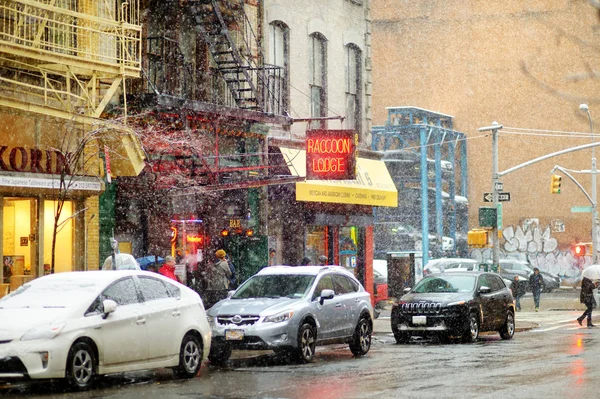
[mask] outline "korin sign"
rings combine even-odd
[[[352,130],[308,130],[306,134],[306,180],[354,180],[356,177],[356,159],[355,132]]]

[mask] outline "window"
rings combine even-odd
[[[104,290],[101,296],[103,300],[109,299],[114,301],[120,306],[132,304],[138,302],[138,298],[136,288],[133,280],[130,276],[114,283]]]
[[[269,92],[266,99],[267,112],[273,113],[277,115],[281,115],[286,111],[289,97],[288,82],[289,72],[288,74],[289,56],[289,28],[280,21],[271,23],[270,61],[274,67],[268,70],[268,86]]]
[[[352,284],[350,279],[344,275],[333,275],[333,279],[335,290],[336,295],[357,292],[356,286]]]
[[[349,129],[353,129],[358,133],[359,141],[361,137],[360,133],[361,131],[361,72],[362,68],[361,61],[361,51],[356,45],[350,44],[345,47],[345,74],[346,118],[346,124]]]
[[[326,83],[327,73],[326,50],[326,42],[324,37],[317,33],[310,35],[310,44],[309,65],[310,69],[309,82],[310,90],[311,118],[325,117],[327,108],[326,101]],[[310,122],[310,129],[326,128],[325,121],[317,121]]]
[[[163,282],[157,279],[146,277],[140,277],[139,281],[140,281],[143,296],[145,301],[151,301],[153,300],[169,298],[170,294]]]
[[[312,297],[312,301],[320,297],[322,290],[327,289],[334,290],[331,275],[325,275],[320,279],[314,292]]]

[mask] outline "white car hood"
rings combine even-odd
[[[0,341],[20,339],[19,338],[31,328],[64,320],[68,309],[64,308],[10,308],[8,309],[0,309]]]

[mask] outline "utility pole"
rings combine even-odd
[[[591,187],[592,217],[592,264],[597,264],[598,236],[598,224],[597,201],[596,182],[597,184],[597,170],[595,154],[595,147],[592,147],[591,171],[592,177]],[[579,109],[587,114],[590,126],[590,132],[592,136],[592,143],[594,143],[595,139],[593,131],[593,124],[590,112],[587,104],[580,104]]]
[[[501,219],[501,211],[498,193],[499,192],[500,180],[498,162],[499,155],[498,152],[498,139],[497,132],[504,127],[495,121],[493,121],[491,126],[479,128],[479,131],[492,131],[492,182],[493,206],[496,211],[496,222],[493,227],[492,232],[493,265],[499,270],[499,223]]]

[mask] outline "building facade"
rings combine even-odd
[[[113,176],[134,175],[140,170],[143,159],[138,141],[125,122],[126,115],[117,99],[127,79],[136,79],[140,73],[139,44],[141,30],[137,1],[102,3],[90,1],[0,1],[0,228],[3,237],[0,247],[7,273],[13,276],[2,280],[14,289],[29,279],[49,273],[98,268],[101,227],[99,214],[107,167],[112,166]],[[104,113],[111,108],[120,109],[121,119],[109,121]]]
[[[366,0],[340,0],[324,2],[304,1],[292,2],[265,0],[265,41],[269,62],[284,68],[284,77],[279,83],[282,88],[283,103],[287,106],[293,124],[270,128],[269,134],[269,152],[274,161],[290,174],[302,178],[306,176],[306,131],[321,130],[324,137],[331,137],[337,129],[354,131],[357,150],[357,175],[355,180],[343,180],[336,182],[325,180],[308,180],[285,186],[273,186],[269,188],[269,244],[275,251],[276,263],[299,265],[305,257],[312,264],[320,264],[319,257],[326,256],[326,264],[341,265],[354,271],[367,290],[372,292],[373,230],[373,207],[397,207],[397,194],[388,172],[378,153],[371,151],[371,2]]]
[[[465,133],[469,157],[469,182],[470,228],[478,227],[478,208],[489,204],[484,201],[484,193],[492,191],[492,145],[489,132],[479,132],[478,128],[491,125],[494,120],[504,126],[499,133],[499,170],[503,171],[543,155],[592,141],[588,116],[579,110],[580,103],[588,103],[592,119],[600,110],[594,107],[600,81],[589,72],[598,62],[598,53],[593,46],[598,38],[597,10],[590,2],[538,1],[493,4],[485,1],[463,2],[443,2],[419,1],[400,4],[386,0],[374,0],[373,5],[373,118],[376,124],[385,124],[388,106],[411,106],[438,111],[455,116],[454,129]],[[579,241],[591,242],[591,218],[589,213],[571,213],[571,207],[591,204],[574,183],[562,177],[562,195],[552,195],[549,189],[551,171],[555,164],[574,170],[590,170],[591,149],[552,158],[502,176],[503,190],[510,193],[510,201],[503,202],[501,250],[503,255],[527,258],[542,269],[565,275],[577,273],[585,260],[573,257],[570,246]],[[591,185],[589,174],[579,174],[575,177],[589,193]],[[475,250],[473,256],[483,259],[490,258],[489,249]],[[584,134],[569,134],[563,132],[579,132]]]

